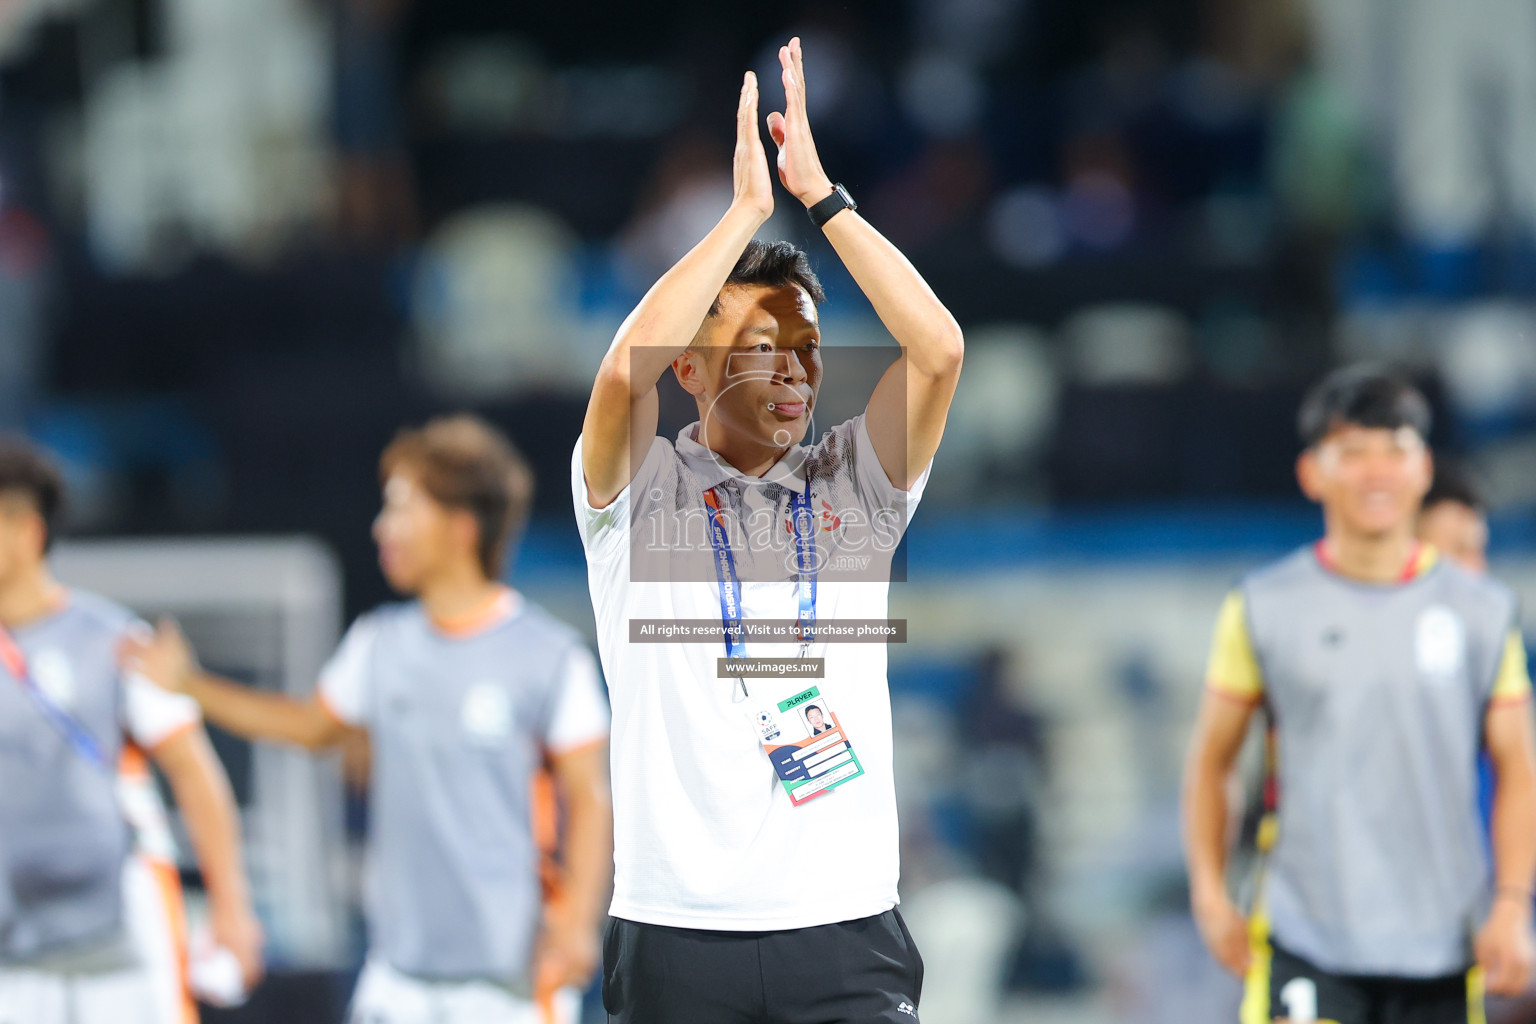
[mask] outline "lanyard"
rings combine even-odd
[[[741,588],[719,499],[713,487],[704,492],[716,573],[727,657],[735,659],[746,656],[741,619]],[[815,543],[815,520],[810,497],[810,478],[808,473],[804,488],[794,494],[791,507],[791,519],[796,551],[798,612],[797,625],[801,657],[805,656],[813,640],[816,617],[817,582]],[[737,677],[742,700],[749,696],[744,678]]]
[[[30,698],[37,709],[53,728],[63,736],[86,761],[101,769],[107,769],[107,757],[98,741],[81,722],[49,698],[38,686],[30,673],[24,652],[8,631],[0,627],[0,667],[4,668]]]

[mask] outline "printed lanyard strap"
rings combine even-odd
[[[710,511],[708,518],[718,584],[718,590],[727,656],[734,659],[744,656],[745,647],[742,635],[740,596],[741,590],[719,499],[712,487],[704,492],[704,499]]]
[[[792,503],[792,521],[796,550],[798,610],[797,627],[801,645],[800,655],[806,655],[814,636],[816,620],[817,574],[815,543],[815,530],[816,518],[812,509],[810,490],[810,477],[808,472],[804,489],[796,494]]]
[[[107,757],[99,742],[81,722],[49,698],[36,683],[30,673],[24,652],[8,631],[0,627],[0,664],[30,698],[37,709],[53,728],[84,758],[96,768],[107,769]]]
[[[727,656],[734,659],[746,656],[741,620],[741,585],[736,572],[729,536],[719,498],[713,487],[704,492],[712,543]],[[815,540],[815,519],[810,498],[810,479],[808,474],[804,488],[793,496],[791,520],[796,550],[798,612],[797,625],[801,656],[806,655],[814,638],[816,618],[817,582]]]

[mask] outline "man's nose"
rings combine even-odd
[[[783,353],[785,360],[783,368],[786,383],[798,383],[807,381],[809,376],[808,372],[801,360],[799,354],[796,350],[790,349]]]
[[[1369,454],[1365,462],[1365,467],[1368,475],[1374,479],[1391,476],[1402,471],[1404,461],[1401,455],[1391,452],[1374,452]]]

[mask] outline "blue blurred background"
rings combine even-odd
[[[388,598],[366,530],[377,505],[375,457],[394,429],[446,409],[476,409],[511,432],[539,472],[538,509],[512,579],[589,634],[592,621],[566,480],[593,370],[620,320],[651,282],[706,231],[729,202],[732,116],[741,70],[754,67],[776,103],[775,47],[793,32],[804,37],[813,127],[825,165],[926,275],[968,332],[967,368],[891,609],[912,622],[909,644],[893,652],[908,917],[931,956],[925,1016],[933,1022],[1227,1022],[1236,991],[1205,957],[1187,917],[1176,829],[1176,780],[1215,607],[1235,574],[1319,532],[1293,484],[1294,410],[1304,386],[1340,361],[1374,357],[1409,368],[1435,401],[1435,448],[1475,468],[1491,492],[1496,570],[1529,597],[1536,588],[1536,4],[1529,0],[929,0],[769,5],[372,0],[14,0],[0,4],[0,426],[28,431],[67,464],[75,534],[103,538],[310,535],[335,558],[345,617]],[[336,1020],[356,936],[328,956],[275,942],[275,976],[241,1020]],[[827,344],[890,344],[870,308],[784,193],[765,233],[809,246],[831,296],[823,311]]]

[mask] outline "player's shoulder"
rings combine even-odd
[[[383,603],[358,615],[348,630],[349,636],[371,639],[382,633],[396,630],[425,618],[425,612],[418,601],[402,600]]]
[[[519,612],[509,620],[509,624],[515,624],[524,636],[531,632],[539,636],[543,641],[565,645],[575,645],[583,642],[581,635],[574,627],[525,595],[519,594]]]
[[[1518,597],[1513,589],[1493,576],[1468,570],[1444,555],[1437,555],[1435,563],[1429,571],[1435,584],[1448,599],[1468,607],[1479,614],[1502,615],[1512,616],[1518,604]]]
[[[68,596],[68,604],[64,613],[71,625],[79,628],[115,634],[121,633],[140,621],[140,617],[124,605],[93,592],[70,588]]]
[[[647,450],[648,454],[662,449],[669,452],[675,451],[672,442],[658,433],[652,440]],[[583,433],[578,435],[573,446],[573,459],[579,459],[582,452],[585,438]]]
[[[1309,545],[1294,550],[1282,557],[1252,570],[1240,578],[1236,589],[1245,595],[1269,594],[1313,586],[1325,578],[1319,564],[1313,547]]]
[[[672,440],[658,434],[653,437],[640,466],[636,473],[636,478],[646,472],[655,472],[658,467],[677,464],[680,459]],[[581,461],[585,435],[578,435],[573,447],[572,454],[573,485],[582,477]]]

